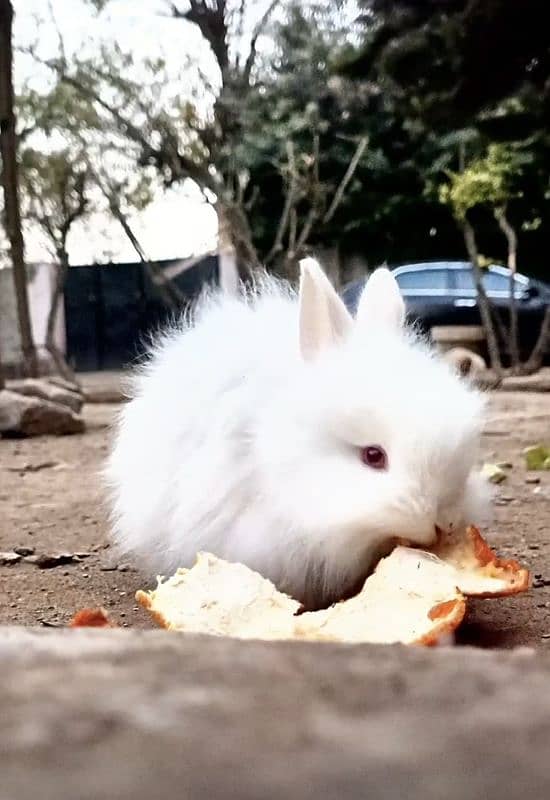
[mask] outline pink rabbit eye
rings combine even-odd
[[[379,446],[366,446],[361,451],[361,457],[364,464],[372,468],[372,469],[383,470],[387,469],[388,464],[387,455],[384,449]]]

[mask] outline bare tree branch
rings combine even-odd
[[[482,322],[486,336],[491,366],[499,376],[502,374],[502,364],[497,340],[495,332],[488,299],[483,286],[481,272],[479,264],[479,253],[476,241],[474,229],[468,220],[465,217],[462,221],[462,228],[469,259],[472,264],[474,281],[476,287],[479,309]]]
[[[494,208],[494,215],[497,222],[507,241],[508,249],[509,289],[510,336],[509,340],[511,360],[513,369],[518,369],[520,361],[519,344],[518,319],[516,297],[517,246],[517,234],[507,217],[505,207]]]
[[[59,52],[63,64],[67,64],[66,54],[66,50],[64,44],[64,42],[53,7],[52,0],[48,0],[48,6],[50,18],[52,24],[55,30],[58,41]]]
[[[250,44],[249,54],[246,60],[243,72],[243,80],[245,85],[249,85],[251,73],[255,63],[257,52],[257,43],[259,38],[262,34],[272,14],[280,3],[280,0],[272,0],[272,1],[254,29]]]
[[[288,249],[288,256],[294,258],[296,247],[297,223],[298,225],[296,208],[292,206],[290,214],[289,230]]]
[[[522,372],[525,374],[531,374],[538,371],[541,368],[544,356],[548,349],[550,342],[550,305],[546,307],[545,312],[537,341],[533,349],[529,358],[523,367]]]
[[[292,141],[288,140],[286,144],[289,179],[285,202],[272,247],[264,260],[265,265],[270,264],[283,248],[282,243],[289,224],[290,213],[296,201],[297,191],[297,185],[295,167],[294,147]]]
[[[368,139],[364,136],[360,141],[344,175],[341,182],[337,188],[330,206],[323,219],[323,223],[329,222],[334,215],[343,198],[346,189],[357,167],[365,149],[368,143]]]
[[[309,211],[301,232],[298,238],[294,249],[296,254],[300,254],[302,249],[306,244],[312,229],[313,225],[318,218],[318,209],[314,206],[312,206]]]
[[[170,149],[165,150],[153,147],[140,129],[135,125],[114,105],[106,100],[98,93],[74,76],[67,74],[58,62],[50,61],[40,61],[58,74],[60,80],[76,89],[83,96],[96,103],[113,118],[120,130],[141,147],[144,155],[159,167],[168,166],[174,171],[176,179],[188,177],[215,193],[219,190],[219,185],[208,170],[178,151],[168,164],[166,155]]]
[[[135,251],[140,261],[153,281],[159,288],[165,300],[170,307],[180,310],[185,305],[186,299],[182,292],[164,274],[161,268],[149,259],[133,230],[126,215],[122,209],[119,199],[119,193],[116,186],[111,184],[94,169],[90,168],[98,187],[107,201],[111,214],[119,224]]]

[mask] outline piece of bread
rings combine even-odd
[[[525,591],[529,584],[529,573],[514,561],[501,561],[490,549],[475,527],[456,534],[441,534],[431,553],[400,545],[382,560],[356,596],[321,611],[302,613],[298,602],[278,591],[272,583],[243,565],[225,562],[208,553],[200,553],[192,569],[180,569],[168,580],[159,579],[157,588],[151,592],[138,591],[136,597],[161,626],[172,630],[255,639],[295,639],[323,641],[435,644],[444,634],[452,633],[462,621],[466,607],[465,596],[497,597]]]
[[[500,559],[489,546],[475,526],[469,526],[466,530],[455,533],[441,533],[432,552],[447,564],[456,569],[458,586],[462,593],[468,596],[485,598],[506,596],[524,592],[529,588],[530,578],[529,571],[519,565],[517,561]]]

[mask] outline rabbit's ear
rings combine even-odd
[[[374,271],[367,281],[360,298],[356,318],[356,324],[361,327],[375,328],[390,328],[398,331],[403,327],[405,319],[405,306],[396,280],[387,268],[379,268]]]
[[[323,350],[335,344],[340,340],[350,331],[353,321],[343,302],[337,294],[317,261],[311,258],[300,260],[299,322],[299,331],[300,347],[302,355],[305,360],[310,360]]]

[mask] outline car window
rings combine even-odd
[[[483,283],[485,290],[489,293],[508,293],[509,289],[509,283],[508,276],[493,272],[483,273]],[[472,270],[465,269],[463,270],[457,270],[454,272],[455,288],[461,291],[475,292],[475,287]],[[523,283],[516,279],[515,283],[516,287],[516,292],[521,293],[525,287]]]
[[[447,271],[443,269],[427,269],[423,270],[412,270],[408,272],[403,271],[395,276],[400,289],[407,292],[421,291],[423,293],[446,291],[448,286],[447,275]]]

